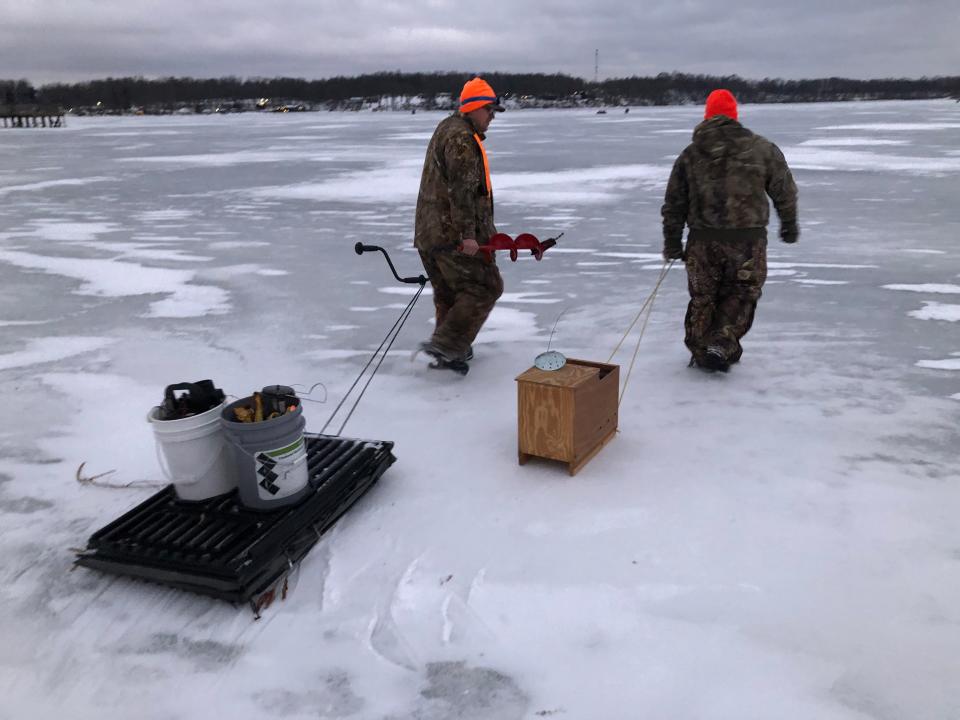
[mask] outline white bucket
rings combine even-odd
[[[201,414],[174,420],[159,420],[159,407],[153,407],[146,417],[153,429],[159,463],[164,474],[174,485],[178,498],[191,501],[202,500],[228,492],[236,487],[237,479],[228,443],[221,429],[220,415],[225,403],[221,404]]]

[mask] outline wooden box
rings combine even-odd
[[[566,462],[571,477],[615,435],[618,423],[619,366],[568,358],[565,366],[556,371],[546,371],[533,367],[518,376],[518,441],[519,463],[523,466],[531,455]]]

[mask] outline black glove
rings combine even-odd
[[[796,223],[781,224],[780,234],[780,238],[782,242],[790,244],[797,242],[799,235],[799,229]]]
[[[665,243],[662,253],[662,255],[665,261],[680,260],[684,260],[684,254],[682,244]]]

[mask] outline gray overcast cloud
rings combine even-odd
[[[418,71],[444,70],[566,73],[592,80],[595,48],[600,50],[600,78],[679,72],[789,78],[838,76],[858,78],[911,77],[960,74],[957,32],[960,27],[960,3],[956,0],[921,0],[911,3],[882,0],[759,0],[642,2],[562,0],[547,3],[501,0],[467,4],[442,0],[358,0],[348,3],[325,0],[166,0],[157,3],[134,0],[0,0],[0,78],[26,78],[36,83],[74,81],[111,76],[285,76],[319,78],[385,70]]]

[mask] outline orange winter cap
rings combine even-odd
[[[489,104],[493,104],[494,110],[499,112],[505,109],[500,103],[500,100],[489,83],[478,76],[466,82],[462,90],[460,96],[460,112],[465,114]]]
[[[704,119],[708,119],[717,115],[723,115],[737,121],[738,116],[737,103],[735,98],[731,92],[725,89],[717,89],[710,93],[706,101],[705,108]]]

